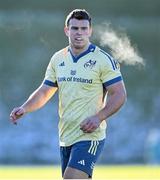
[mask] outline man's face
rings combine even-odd
[[[65,34],[68,36],[70,45],[75,48],[78,49],[83,49],[89,42],[89,37],[90,37],[92,33],[92,29],[89,24],[89,21],[87,20],[83,20],[71,19],[69,22],[69,26],[64,28]]]

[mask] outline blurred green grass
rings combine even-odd
[[[110,180],[159,180],[160,178],[160,166],[97,166],[94,171],[93,180],[103,179]],[[43,180],[47,180],[62,179],[61,176],[61,171],[59,166],[53,166],[55,167],[49,166],[0,166],[0,179],[3,180],[38,180],[36,179]]]

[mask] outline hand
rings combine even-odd
[[[99,126],[101,122],[98,116],[96,114],[95,116],[91,116],[91,117],[85,119],[80,125],[80,129],[85,133],[91,133],[96,130]]]
[[[13,124],[17,124],[17,119],[21,118],[25,113],[26,113],[24,108],[22,107],[17,107],[13,109],[10,115],[10,119]]]

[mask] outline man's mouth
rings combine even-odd
[[[84,40],[80,37],[76,37],[75,40],[78,41],[82,41]]]

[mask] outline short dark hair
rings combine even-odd
[[[76,9],[72,11],[71,11],[67,17],[65,21],[65,26],[68,27],[69,25],[69,21],[74,18],[80,20],[88,20],[89,22],[90,27],[91,25],[91,18],[88,12],[84,9]]]

